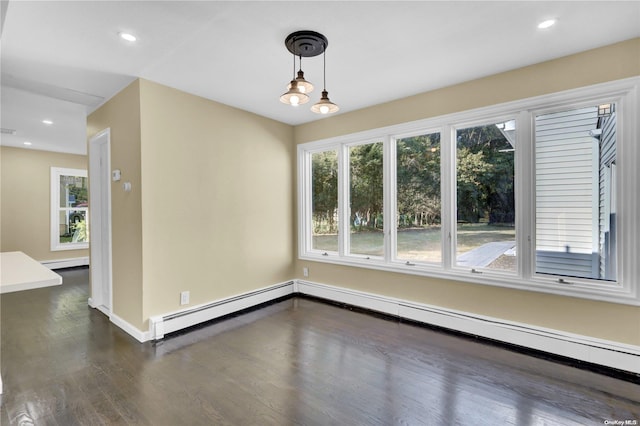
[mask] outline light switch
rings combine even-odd
[[[112,171],[112,180],[113,182],[117,182],[120,181],[121,177],[121,171],[118,169],[116,169]]]

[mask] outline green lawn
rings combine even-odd
[[[441,258],[441,232],[440,227],[403,229],[398,231],[398,259],[439,262]],[[498,226],[479,223],[481,224],[459,224],[457,231],[457,253],[461,254],[490,242],[515,241],[515,228],[507,226]],[[357,254],[383,256],[383,232],[360,232],[351,234],[351,252]],[[313,237],[313,248],[326,251],[338,251],[338,238],[336,234],[330,235],[317,235]]]

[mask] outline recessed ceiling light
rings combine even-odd
[[[129,42],[135,42],[137,39],[138,38],[134,35],[130,33],[124,32],[120,32],[119,35],[121,38]]]
[[[557,20],[553,19],[549,19],[544,21],[543,21],[538,24],[538,29],[545,29],[549,28],[555,24]]]
[[[32,142],[26,141],[22,143],[26,146],[31,146],[32,144]]]
[[[45,120],[42,120],[42,123],[46,125],[52,125],[53,123],[53,121],[47,119],[43,119]]]

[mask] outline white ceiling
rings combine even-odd
[[[309,111],[322,89],[322,57],[302,59],[306,78],[317,86],[310,103],[294,108],[278,102],[292,76],[292,57],[283,44],[288,33],[304,29],[317,31],[328,37],[327,62],[327,86],[331,100],[339,105],[341,113],[640,36],[640,1],[467,1],[321,1],[36,1],[11,0],[6,11],[1,39],[2,127],[17,130],[15,135],[2,134],[2,145],[23,147],[26,140],[33,142],[30,148],[86,154],[85,117],[138,76],[273,119],[295,125],[323,118]],[[536,23],[549,18],[558,19],[555,27],[539,31]],[[122,30],[136,34],[138,42],[128,44],[117,36]],[[52,119],[54,125],[42,125],[42,119]]]

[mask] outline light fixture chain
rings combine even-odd
[[[323,54],[323,90],[326,91],[326,45],[324,45]]]
[[[295,54],[291,55],[293,56],[293,69],[292,76],[294,80],[295,78],[296,72],[295,67],[296,69],[295,62]]]

